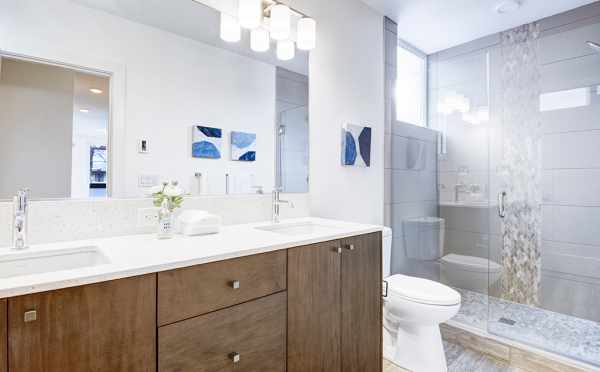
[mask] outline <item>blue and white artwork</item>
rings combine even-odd
[[[351,124],[347,124],[342,130],[342,144],[341,151],[342,165],[348,166],[365,167],[370,167],[371,143],[371,128]]]
[[[192,145],[192,156],[196,158],[221,159],[222,131],[220,128],[215,128],[203,126],[193,126]]]
[[[232,131],[231,134],[231,154],[232,160],[239,161],[256,161],[256,134],[252,133],[246,133],[242,132]]]

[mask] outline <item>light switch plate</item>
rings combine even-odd
[[[142,188],[148,188],[153,187],[158,185],[160,177],[158,175],[148,174],[140,174],[138,178],[138,186]]]

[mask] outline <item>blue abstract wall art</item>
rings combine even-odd
[[[203,126],[193,126],[192,145],[192,156],[196,158],[221,159],[222,131],[220,128],[215,128]]]
[[[231,154],[232,160],[239,161],[256,161],[256,134],[252,133],[246,133],[242,132],[232,131],[231,134]]]
[[[371,143],[371,128],[351,124],[347,124],[342,130],[342,151],[341,155],[342,165],[347,166],[366,167],[370,167]]]

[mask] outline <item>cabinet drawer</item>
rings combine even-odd
[[[270,296],[159,328],[159,372],[185,371],[190,372],[216,372],[233,371],[256,372],[285,372],[286,348],[286,318],[287,296],[285,291]],[[240,361],[234,362],[233,357],[236,352]]]
[[[281,291],[286,289],[286,271],[287,251],[283,250],[275,252],[212,263],[160,273],[158,275],[158,325],[165,325],[261,297]]]

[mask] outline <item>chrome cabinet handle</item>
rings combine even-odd
[[[240,287],[240,281],[238,280],[233,280],[230,284],[233,289],[239,289]]]
[[[240,359],[240,354],[237,352],[233,352],[229,354],[229,358],[231,359],[233,363],[239,363]]]
[[[348,244],[347,246],[346,244],[346,249],[351,250],[349,251],[353,251],[355,250],[355,246],[352,244]]]
[[[500,218],[506,218],[505,201],[507,194],[505,191],[503,191],[498,194],[498,214]]]
[[[334,247],[332,248],[333,252],[334,252],[338,254],[341,254],[342,252],[342,248],[340,247]]]

